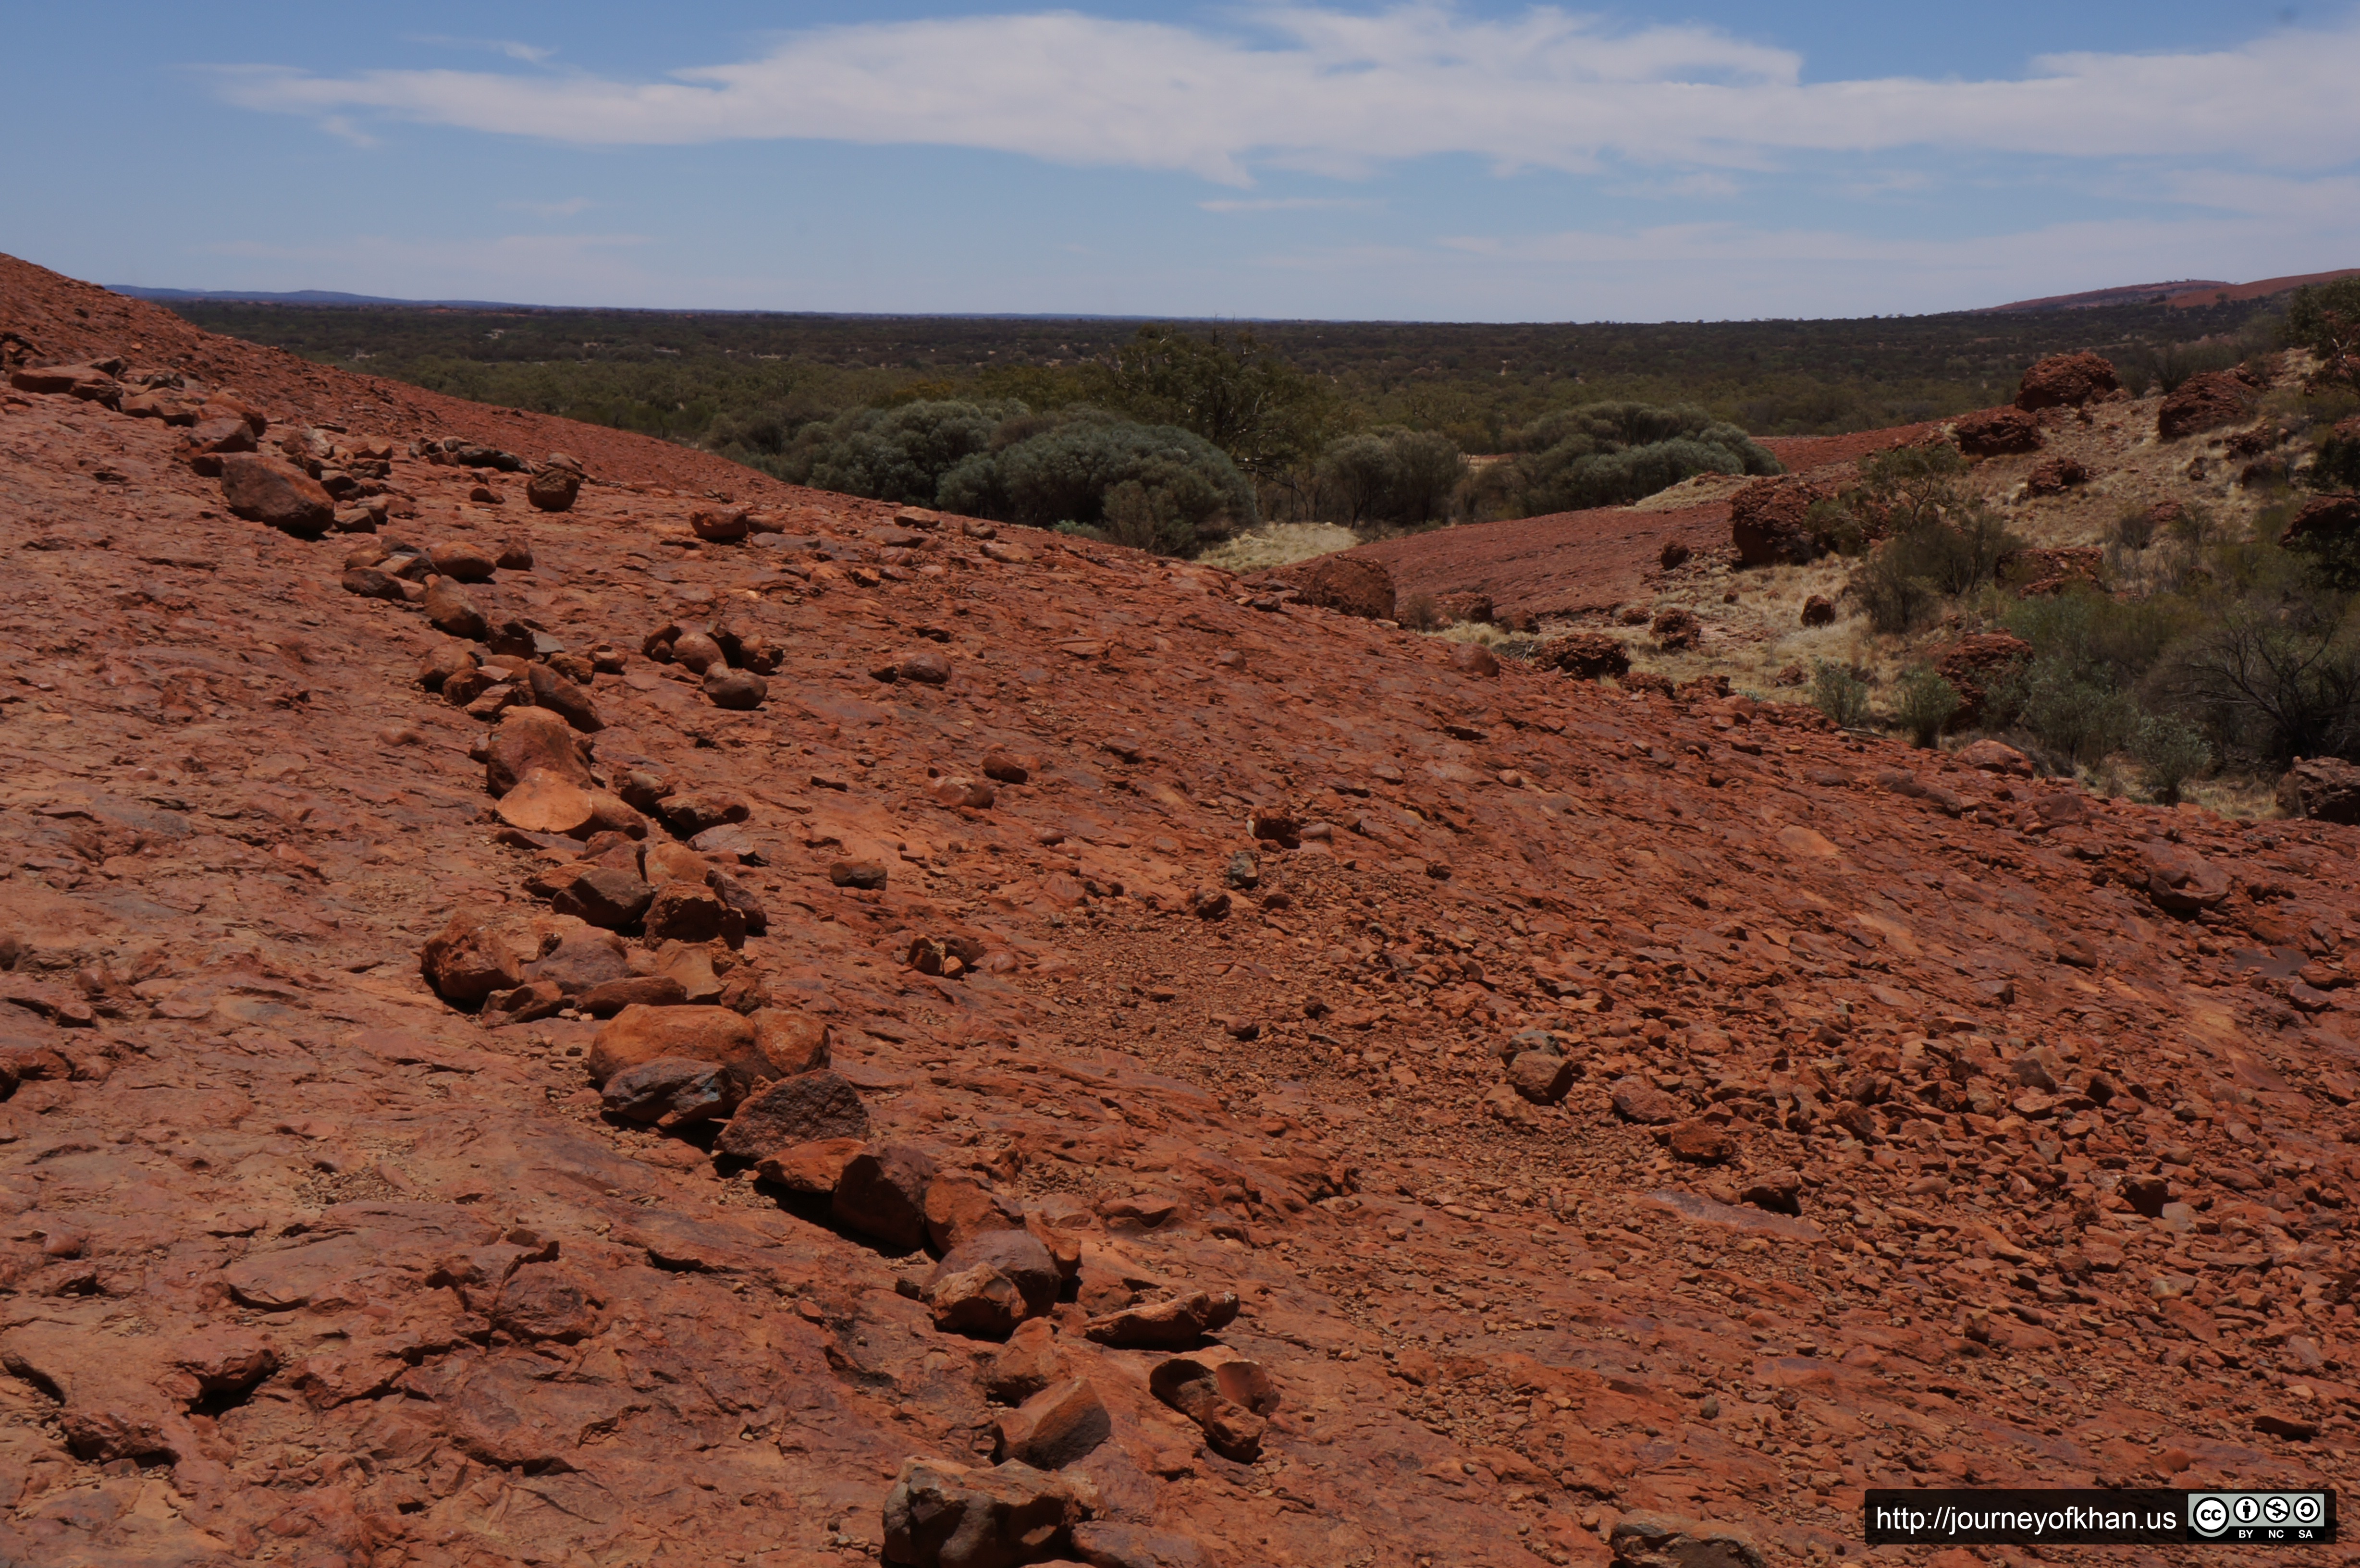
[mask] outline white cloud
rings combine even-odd
[[[676,71],[661,81],[625,82],[583,74],[388,70],[336,77],[263,66],[221,72],[224,96],[255,109],[322,115],[368,112],[421,122],[588,145],[684,144],[732,139],[793,138],[982,147],[1065,163],[1182,170],[1238,185],[1259,165],[1351,176],[1402,158],[1465,153],[1507,167],[1588,171],[1609,160],[1756,169],[1786,155],[1928,148],[2077,157],[2223,157],[2284,168],[2333,169],[2360,156],[2352,83],[2360,78],[2360,25],[2280,31],[2234,48],[2175,53],[2074,53],[2038,58],[2023,77],[1977,82],[1914,78],[1806,82],[1799,57],[1699,26],[1614,27],[1546,5],[1503,22],[1473,18],[1447,5],[1426,2],[1369,15],[1296,5],[1258,12],[1243,35],[1056,12],[823,27],[792,35],[759,60]]]
[[[539,63],[550,59],[555,51],[549,48],[510,40],[469,38],[442,35],[409,35],[405,41],[425,45],[497,53],[523,62]]]

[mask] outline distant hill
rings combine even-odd
[[[2099,309],[2117,306],[2162,304],[2179,310],[2272,298],[2301,287],[2360,273],[2360,267],[2266,279],[2240,285],[2222,280],[2188,279],[2128,286],[2022,300],[1970,312],[1975,314],[2024,313]]]
[[[162,303],[200,302],[277,304],[310,306],[418,306],[453,309],[521,310],[536,308],[513,303],[478,300],[415,300],[313,289],[277,292],[247,290],[196,290],[122,285],[106,286],[111,293]]]

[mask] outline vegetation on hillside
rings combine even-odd
[[[1865,459],[1858,485],[1810,514],[1815,535],[1829,548],[1856,558],[1846,592],[1872,631],[1907,659],[1978,628],[2009,631],[2029,647],[2028,656],[1988,679],[1979,725],[2023,747],[2051,770],[2109,779],[2127,766],[2155,799],[2169,801],[2212,770],[2267,779],[2298,757],[2360,759],[2360,537],[2331,528],[2280,541],[2306,491],[2352,493],[2360,475],[2348,420],[2360,407],[2360,387],[2336,356],[2360,310],[2360,288],[2341,303],[2297,300],[2282,339],[2309,353],[2312,372],[2299,390],[2281,379],[2281,428],[2311,433],[2311,461],[2295,465],[2248,537],[2235,537],[2196,501],[2126,506],[2103,542],[2098,581],[2025,596],[2002,584],[2005,563],[2023,547],[1994,510],[1963,490],[1967,463],[1947,444],[1904,449]],[[1892,688],[1892,722],[1925,742],[1939,733],[1959,706],[1956,688],[1921,662]],[[1855,671],[1830,663],[1815,678],[1811,699],[1841,723],[1867,723],[1870,693]]]
[[[924,490],[899,463],[923,466],[937,499],[952,463],[933,463],[909,420],[934,420],[978,463],[960,491],[1018,515],[1177,548],[1252,520],[1336,521],[1379,530],[1628,501],[1700,472],[1762,473],[1774,466],[1752,436],[1832,433],[1939,418],[2005,400],[2025,365],[2060,348],[2098,347],[2139,376],[2166,381],[2254,351],[2247,307],[2169,311],[2154,305],[2085,311],[1804,321],[1630,324],[1257,323],[1249,331],[1105,319],[856,317],[742,313],[254,305],[181,301],[172,307],[199,325],[479,401],[562,415],[708,448],[773,473],[880,495]],[[1232,478],[1168,431],[1216,448],[1248,488],[1241,505]],[[1105,476],[1093,495],[1038,474]],[[1021,454],[1011,420],[1045,420]],[[934,411],[878,424],[902,407]]]
[[[1511,433],[1505,445],[1518,456],[1484,486],[1491,516],[1525,516],[1629,504],[1699,474],[1769,474],[1781,469],[1775,457],[1741,430],[1693,405],[1657,406],[1620,401],[1582,404],[1557,409]]]

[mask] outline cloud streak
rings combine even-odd
[[[251,109],[326,117],[365,114],[562,143],[614,146],[790,139],[976,147],[1065,164],[1183,171],[1237,186],[1265,167],[1354,177],[1415,158],[1474,155],[1500,168],[1591,172],[1612,163],[1746,170],[1804,154],[1888,155],[1907,149],[2082,158],[2223,158],[2283,170],[2334,169],[2360,158],[2352,83],[2360,78],[2360,24],[2278,32],[2231,49],[2149,54],[2086,52],[2039,57],[2020,78],[1972,82],[1905,78],[1811,82],[1798,56],[1699,26],[1615,28],[1596,18],[1543,5],[1509,20],[1475,19],[1445,4],[1411,4],[1367,16],[1303,5],[1256,12],[1248,31],[1230,33],[1061,12],[923,20],[804,30],[754,60],[680,70],[651,82],[552,71],[388,71],[323,76],[269,65],[223,69],[215,78],[224,98]]]

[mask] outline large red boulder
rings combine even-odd
[[[2360,768],[2334,758],[2297,759],[2281,779],[2277,794],[2278,803],[2289,817],[2307,818],[2344,824],[2360,824]]]
[[[1573,633],[1546,642],[1534,652],[1534,662],[1542,668],[1555,670],[1578,679],[1596,680],[1610,676],[1620,678],[1628,672],[1631,659],[1622,641],[1606,633]]]
[[[282,460],[255,452],[235,452],[223,456],[220,480],[227,509],[240,517],[266,524],[300,538],[316,539],[325,532],[334,518],[334,501],[322,485],[300,469]]]
[[[1352,554],[1338,554],[1321,557],[1280,574],[1295,586],[1303,602],[1370,619],[1393,619],[1395,614],[1396,592],[1390,572],[1381,561]]]
[[[124,389],[119,382],[105,371],[88,364],[19,368],[9,373],[9,384],[19,390],[53,395],[64,395],[114,408],[119,404]]]
[[[1820,552],[1807,521],[1811,506],[1824,496],[1825,492],[1797,475],[1759,478],[1738,490],[1731,500],[1732,537],[1742,567],[1808,562]]]
[[[2008,633],[1997,632],[1968,636],[1943,651],[1936,659],[1936,671],[1958,691],[1961,703],[1950,721],[1953,728],[1972,728],[1981,722],[1991,684],[2012,668],[2032,658],[2032,645]]]
[[[1987,457],[2038,451],[2044,442],[2036,419],[2018,408],[2000,408],[1961,416],[1952,428],[1959,449],[1969,457]]]
[[[2242,421],[2250,417],[2260,389],[2255,377],[2241,366],[2233,370],[2202,373],[2192,376],[2165,398],[2158,411],[2158,430],[2159,439],[2169,441]]]
[[[2026,478],[2027,493],[2035,496],[2060,495],[2069,489],[2087,484],[2092,475],[2086,464],[2071,457],[2050,457],[2035,465]]]
[[[2036,363],[2024,374],[2015,402],[2018,409],[2032,410],[2053,407],[2077,407],[2121,390],[2114,364],[2095,353],[2081,351],[2050,355]]]
[[[2303,542],[2314,544],[2342,544],[2360,534],[2360,496],[2346,495],[2321,495],[2308,499],[2285,528],[2278,541],[2282,547]]]

